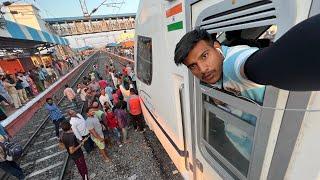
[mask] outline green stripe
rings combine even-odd
[[[183,23],[184,22],[180,21],[172,24],[167,25],[167,28],[169,32],[172,31],[180,29],[184,28],[183,27]]]

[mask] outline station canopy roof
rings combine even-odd
[[[59,45],[68,45],[69,43],[67,39],[45,31],[41,31],[30,27],[13,22],[12,21],[4,20],[0,25],[0,48],[4,49],[7,48],[33,48],[42,44]]]

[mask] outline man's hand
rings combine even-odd
[[[89,138],[89,136],[83,139],[82,140],[81,142],[83,143],[87,141]]]

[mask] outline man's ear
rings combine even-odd
[[[213,47],[216,48],[221,48],[221,46],[219,42],[218,41],[214,41],[214,43]]]

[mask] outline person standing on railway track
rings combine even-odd
[[[105,148],[106,148],[105,143],[104,135],[102,130],[102,126],[97,117],[95,117],[95,109],[93,108],[87,108],[86,112],[88,117],[86,121],[86,125],[91,135],[92,140],[93,140],[99,149],[100,153],[106,162],[109,162],[110,160]]]
[[[135,94],[135,89],[131,88],[130,89],[130,95],[127,102],[128,102],[128,109],[131,116],[131,119],[133,123],[134,128],[136,131],[140,131],[144,132],[145,131],[142,112],[140,101],[140,100],[139,96]]]
[[[115,106],[115,108],[114,113],[117,119],[119,128],[121,129],[122,133],[122,139],[123,143],[127,143],[127,136],[128,120],[128,115],[126,111],[126,105],[122,103],[117,103]]]
[[[52,98],[47,98],[46,100],[47,104],[45,105],[45,109],[49,112],[49,116],[53,123],[54,123],[55,127],[55,132],[57,137],[59,138],[59,125],[64,119],[65,121],[65,118],[62,113],[62,111],[58,108],[56,104],[54,104]]]
[[[113,105],[108,95],[106,95],[106,93],[104,89],[102,89],[100,93],[100,95],[99,100],[103,108],[104,108],[104,104],[107,102],[109,107],[113,108]]]
[[[92,80],[90,84],[88,85],[93,91],[98,92],[100,90],[100,86],[98,82],[96,80]]]
[[[105,107],[105,124],[107,124],[107,126],[118,146],[121,147],[122,145],[120,140],[121,136],[120,138],[120,133],[118,129],[118,122],[116,118],[116,117],[112,111],[110,107]]]
[[[108,83],[108,82],[101,77],[99,77],[99,81],[98,81],[100,88],[101,89],[105,89],[107,87]]]
[[[67,83],[65,86],[65,88],[63,92],[64,96],[66,96],[68,100],[72,103],[73,106],[77,106],[76,99],[76,94],[72,88],[71,89]]]
[[[105,93],[106,91],[107,95],[109,98],[112,104],[113,104],[113,96],[112,95],[113,91],[113,87],[112,89],[111,84],[108,84],[106,88],[105,89]],[[113,105],[109,106],[112,107],[113,107]]]
[[[85,149],[88,154],[92,151],[94,147],[94,143],[90,137],[90,135],[88,129],[86,128],[86,124],[85,120],[81,114],[75,112],[75,111],[71,109],[67,111],[70,116],[70,122],[72,130],[77,139],[82,142],[85,138],[89,138],[88,139],[84,144],[84,147]]]
[[[67,121],[63,121],[60,125],[63,131],[62,135],[61,136],[60,141],[65,147],[70,156],[74,161],[81,176],[83,180],[87,180],[88,178],[88,171],[87,166],[85,161],[83,152],[82,151],[81,146],[85,144],[85,143],[88,139],[88,137],[83,139],[83,141],[79,144],[75,135],[73,132],[71,124]]]

